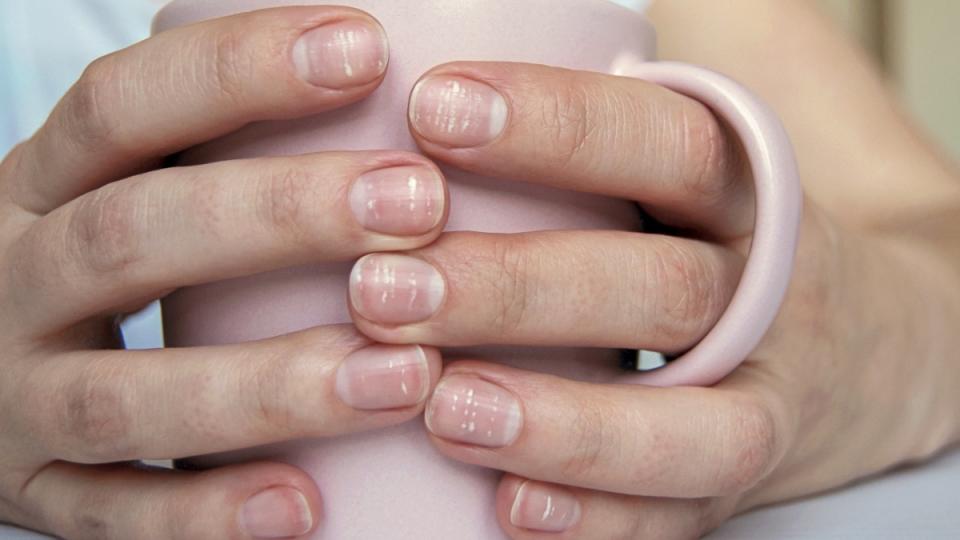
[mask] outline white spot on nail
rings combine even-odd
[[[417,199],[416,197],[418,189],[419,183],[418,179],[414,175],[410,175],[407,182],[409,201],[409,210],[412,212],[416,210],[416,203]]]
[[[340,43],[343,57],[343,65],[344,71],[347,77],[352,78],[354,74],[354,70],[350,60],[351,51],[356,48],[357,39],[356,32],[351,30],[345,32],[341,30],[337,34],[337,38]]]
[[[541,521],[545,522],[554,512],[554,507],[551,494],[547,496],[546,504],[543,513],[541,517]]]

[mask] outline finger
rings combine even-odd
[[[514,540],[590,540],[595,539],[664,540],[686,540],[699,537],[710,529],[716,507],[721,501],[713,499],[672,499],[628,496],[544,483],[506,475],[499,485],[496,502],[497,516],[503,530]]]
[[[227,467],[200,473],[166,470],[146,470],[124,465],[93,467],[58,462],[45,467],[25,485],[21,492],[31,518],[24,525],[64,538],[105,540],[154,539],[213,540],[217,539],[300,538],[314,530],[322,517],[322,505],[319,492],[309,476],[294,467],[276,463],[256,463]]]
[[[449,457],[472,464],[499,469],[533,479],[630,495],[694,498],[739,493],[754,485],[770,471],[785,450],[784,415],[764,399],[738,391],[715,388],[657,388],[628,385],[602,385],[573,381],[476,361],[449,365],[428,404],[425,419],[437,448]]]
[[[38,363],[16,365],[18,386],[6,389],[11,403],[17,403],[6,421],[27,454],[42,462],[57,458],[79,463],[103,463],[134,459],[167,459],[218,452],[299,438],[331,436],[399,424],[419,414],[441,370],[438,351],[416,346],[371,345],[347,325],[318,328],[273,339],[238,345],[188,349],[72,352]]]
[[[106,186],[76,199],[37,221],[12,247],[11,292],[13,303],[23,307],[18,322],[29,332],[48,333],[94,314],[115,311],[117,307],[157,297],[172,289],[311,262],[348,260],[376,250],[409,249],[427,244],[439,234],[446,219],[446,192],[443,177],[435,165],[418,155],[399,152],[321,153],[295,157],[233,161],[180,169],[164,169]]]
[[[36,213],[44,213],[95,187],[151,165],[160,158],[234,130],[252,121],[306,116],[356,101],[368,94],[379,84],[385,72],[388,53],[384,31],[372,17],[351,8],[319,6],[282,8],[252,12],[171,30],[94,62],[61,101],[38,133],[17,151],[22,155],[9,162],[18,165],[12,172],[14,201]]]
[[[640,80],[526,64],[459,62],[438,67],[425,75],[414,89],[409,110],[411,129],[419,145],[428,155],[478,174],[523,180],[573,190],[598,193],[639,201],[652,215],[671,225],[696,228],[725,238],[748,234],[753,224],[753,192],[736,144],[716,117],[700,102]]]
[[[612,231],[557,231],[506,235],[471,233],[444,234],[436,243],[407,255],[371,254],[356,263],[351,277],[350,294],[354,320],[362,332],[381,342],[422,343],[450,346],[504,344],[638,348],[680,353],[698,342],[715,323],[735,290],[742,263],[740,256],[722,247],[694,240]]]

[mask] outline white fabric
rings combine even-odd
[[[634,9],[638,11],[642,11],[646,9],[653,0],[610,0],[631,9]]]

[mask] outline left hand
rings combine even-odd
[[[497,496],[498,519],[511,538],[684,538],[696,536],[745,509],[834,487],[907,461],[925,458],[959,438],[958,406],[945,356],[933,349],[947,342],[949,327],[925,322],[956,317],[958,286],[944,264],[918,242],[906,242],[842,224],[813,201],[808,201],[794,282],[779,317],[759,348],[737,371],[713,388],[666,388],[589,384],[473,360],[449,364],[428,408],[426,420],[438,449],[454,459],[506,471]],[[754,204],[749,172],[736,144],[705,106],[646,82],[539,66],[495,63],[452,63],[425,75],[411,103],[411,127],[422,149],[432,157],[481,175],[505,177],[637,201],[656,219],[684,234],[671,236],[620,231],[561,231],[515,234],[447,233],[431,246],[402,255],[372,255],[358,262],[357,272],[397,272],[385,287],[370,279],[351,290],[354,320],[362,332],[378,341],[452,346],[507,344],[625,348],[681,352],[696,344],[719,318],[736,287],[749,244]],[[463,429],[445,410],[470,392],[473,410],[491,418],[482,431]],[[888,333],[895,328],[911,328],[905,335]],[[491,114],[497,102],[508,114]],[[455,130],[446,115],[459,115]]]

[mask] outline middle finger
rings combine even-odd
[[[421,343],[443,346],[466,346],[490,344],[630,348],[675,353],[691,348],[710,330],[729,302],[736,287],[743,262],[741,256],[722,246],[694,240],[616,231],[544,231],[510,235],[449,232],[432,245],[405,255],[371,254],[357,262],[351,275],[350,296],[354,321],[363,333],[379,341],[393,343]]]
[[[420,155],[403,152],[331,152],[304,156],[233,161],[179,169],[164,169],[112,184],[73,201],[38,220],[11,249],[12,304],[22,306],[17,319],[33,333],[49,333],[85,318],[129,304],[149,300],[175,288],[236,277],[309,262],[348,260],[372,251],[410,249],[427,244],[439,234],[446,217],[446,187],[439,169]],[[34,291],[46,291],[39,298]]]

